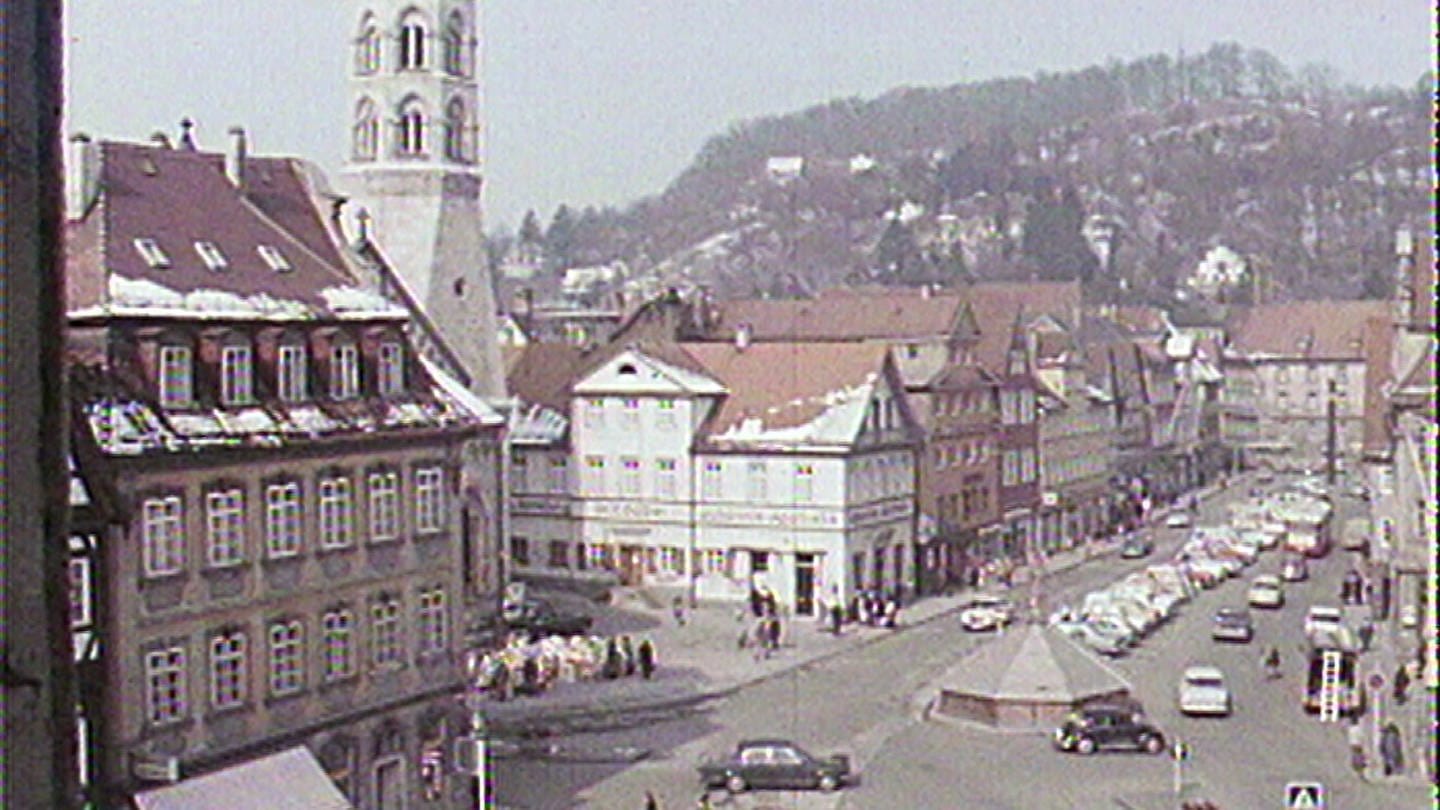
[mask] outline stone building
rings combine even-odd
[[[469,478],[472,456],[495,458],[503,419],[416,350],[412,312],[364,288],[331,218],[332,202],[314,168],[297,160],[82,140],[76,143],[69,190],[67,355],[76,464],[92,498],[107,509],[77,589],[93,597],[86,607],[99,643],[91,668],[104,678],[84,711],[94,790],[104,807],[153,781],[192,776],[303,744],[348,797],[361,809],[410,807],[463,788],[448,772],[450,742],[465,720],[454,697],[462,681],[466,609],[496,584],[485,550],[488,482]]]

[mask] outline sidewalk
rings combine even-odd
[[[838,637],[816,618],[808,617],[783,623],[781,648],[767,657],[757,656],[753,647],[741,649],[737,639],[752,623],[743,605],[704,605],[686,612],[686,624],[677,626],[667,602],[642,589],[615,588],[611,604],[586,606],[596,617],[595,633],[650,639],[656,648],[659,666],[651,681],[636,675],[613,680],[558,683],[542,694],[485,703],[485,719],[494,732],[507,736],[532,736],[562,733],[596,725],[613,726],[647,721],[652,713],[678,710],[728,695],[735,691],[958,612],[973,592],[959,588],[953,594],[922,597],[901,609],[899,627],[892,629],[846,624]],[[1044,562],[1044,575],[1062,572],[1107,555],[1118,549],[1118,541],[1104,541],[1058,553]],[[1020,584],[1029,578],[1024,568],[1011,591],[1018,604],[1025,596]],[[565,597],[546,595],[556,602]]]

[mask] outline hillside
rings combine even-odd
[[[841,99],[792,114],[739,123],[707,143],[690,166],[661,193],[622,210],[562,210],[543,228],[538,221],[522,231],[528,250],[542,255],[548,270],[522,281],[502,281],[502,296],[520,283],[553,293],[563,267],[618,262],[632,289],[707,284],[720,296],[797,294],[845,282],[953,284],[970,278],[1084,278],[1091,293],[1117,299],[1168,300],[1202,267],[1234,271],[1229,295],[1270,299],[1383,293],[1390,283],[1391,247],[1398,224],[1427,228],[1433,213],[1432,74],[1410,90],[1339,87],[1322,67],[1293,72],[1266,53],[1225,43],[1181,62],[1162,55],[1075,72],[928,88],[901,88],[871,100]],[[517,240],[503,235],[494,241],[498,254]]]

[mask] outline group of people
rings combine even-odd
[[[628,634],[617,637],[577,636],[569,638],[553,636],[532,642],[517,634],[503,647],[481,656],[474,669],[476,686],[493,699],[503,701],[518,695],[533,695],[542,693],[558,682],[621,678],[638,674],[646,680],[652,678],[658,666],[657,648],[649,638],[643,638],[636,642]]]
[[[748,605],[751,621],[748,629],[741,632],[738,643],[741,648],[753,648],[756,659],[768,658],[779,649],[781,638],[781,624],[778,601],[774,593],[762,585],[758,587],[752,587],[749,594]]]

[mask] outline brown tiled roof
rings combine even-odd
[[[797,427],[810,423],[828,409],[830,398],[836,393],[877,381],[886,364],[888,348],[880,345],[824,342],[774,342],[753,344],[741,351],[729,343],[685,343],[680,346],[708,374],[722,383],[730,392],[707,427],[711,436],[721,434],[751,418],[761,419],[767,429]]]
[[[525,403],[545,405],[561,414],[568,415],[571,385],[592,365],[592,354],[570,344],[537,342],[518,348],[514,365],[507,370],[506,385],[510,394]]]
[[[1391,362],[1393,350],[1393,330],[1387,318],[1375,317],[1365,321],[1364,353],[1365,369],[1362,446],[1364,454],[1373,457],[1382,456],[1390,452],[1391,438],[1388,418],[1389,402],[1388,393],[1392,376]]]
[[[1151,334],[1156,334],[1165,331],[1167,324],[1165,312],[1156,306],[1117,306],[1114,311],[1113,319],[1116,323],[1130,331]]]
[[[1435,239],[1431,236],[1417,240],[1415,263],[1410,274],[1411,293],[1413,297],[1412,330],[1434,332],[1437,328],[1435,304],[1436,290]]]
[[[1363,359],[1363,343],[1367,320],[1374,317],[1389,317],[1390,303],[1378,300],[1320,300],[1265,305],[1253,307],[1243,314],[1231,335],[1230,352],[1245,355],[1275,355],[1292,357],[1305,356],[1318,359]]]
[[[986,282],[970,286],[961,293],[969,303],[981,334],[976,351],[977,359],[992,371],[1002,370],[1017,314],[1027,321],[1039,315],[1048,315],[1065,325],[1075,327],[1081,301],[1079,282]]]
[[[316,208],[303,165],[290,159],[254,158],[247,161],[247,182],[252,190],[248,198],[225,176],[223,155],[144,145],[105,142],[100,145],[100,200],[82,221],[71,223],[67,236],[67,273],[71,289],[70,311],[107,304],[117,277],[185,295],[199,291],[214,291],[246,299],[259,298],[295,304],[319,315],[333,311],[322,290],[358,286],[340,257],[338,246]],[[137,238],[153,239],[169,259],[170,267],[152,268],[133,244]],[[213,243],[229,265],[223,270],[208,269],[194,245],[198,241]],[[276,273],[257,251],[261,244],[277,249],[293,269]]]
[[[851,290],[838,293],[832,292],[815,299],[781,300],[751,299],[724,301],[717,305],[719,321],[714,331],[717,337],[731,338],[742,324],[749,324],[753,340],[834,341],[916,339],[949,335],[961,318],[963,299],[952,292],[939,292],[926,296],[912,290]]]

